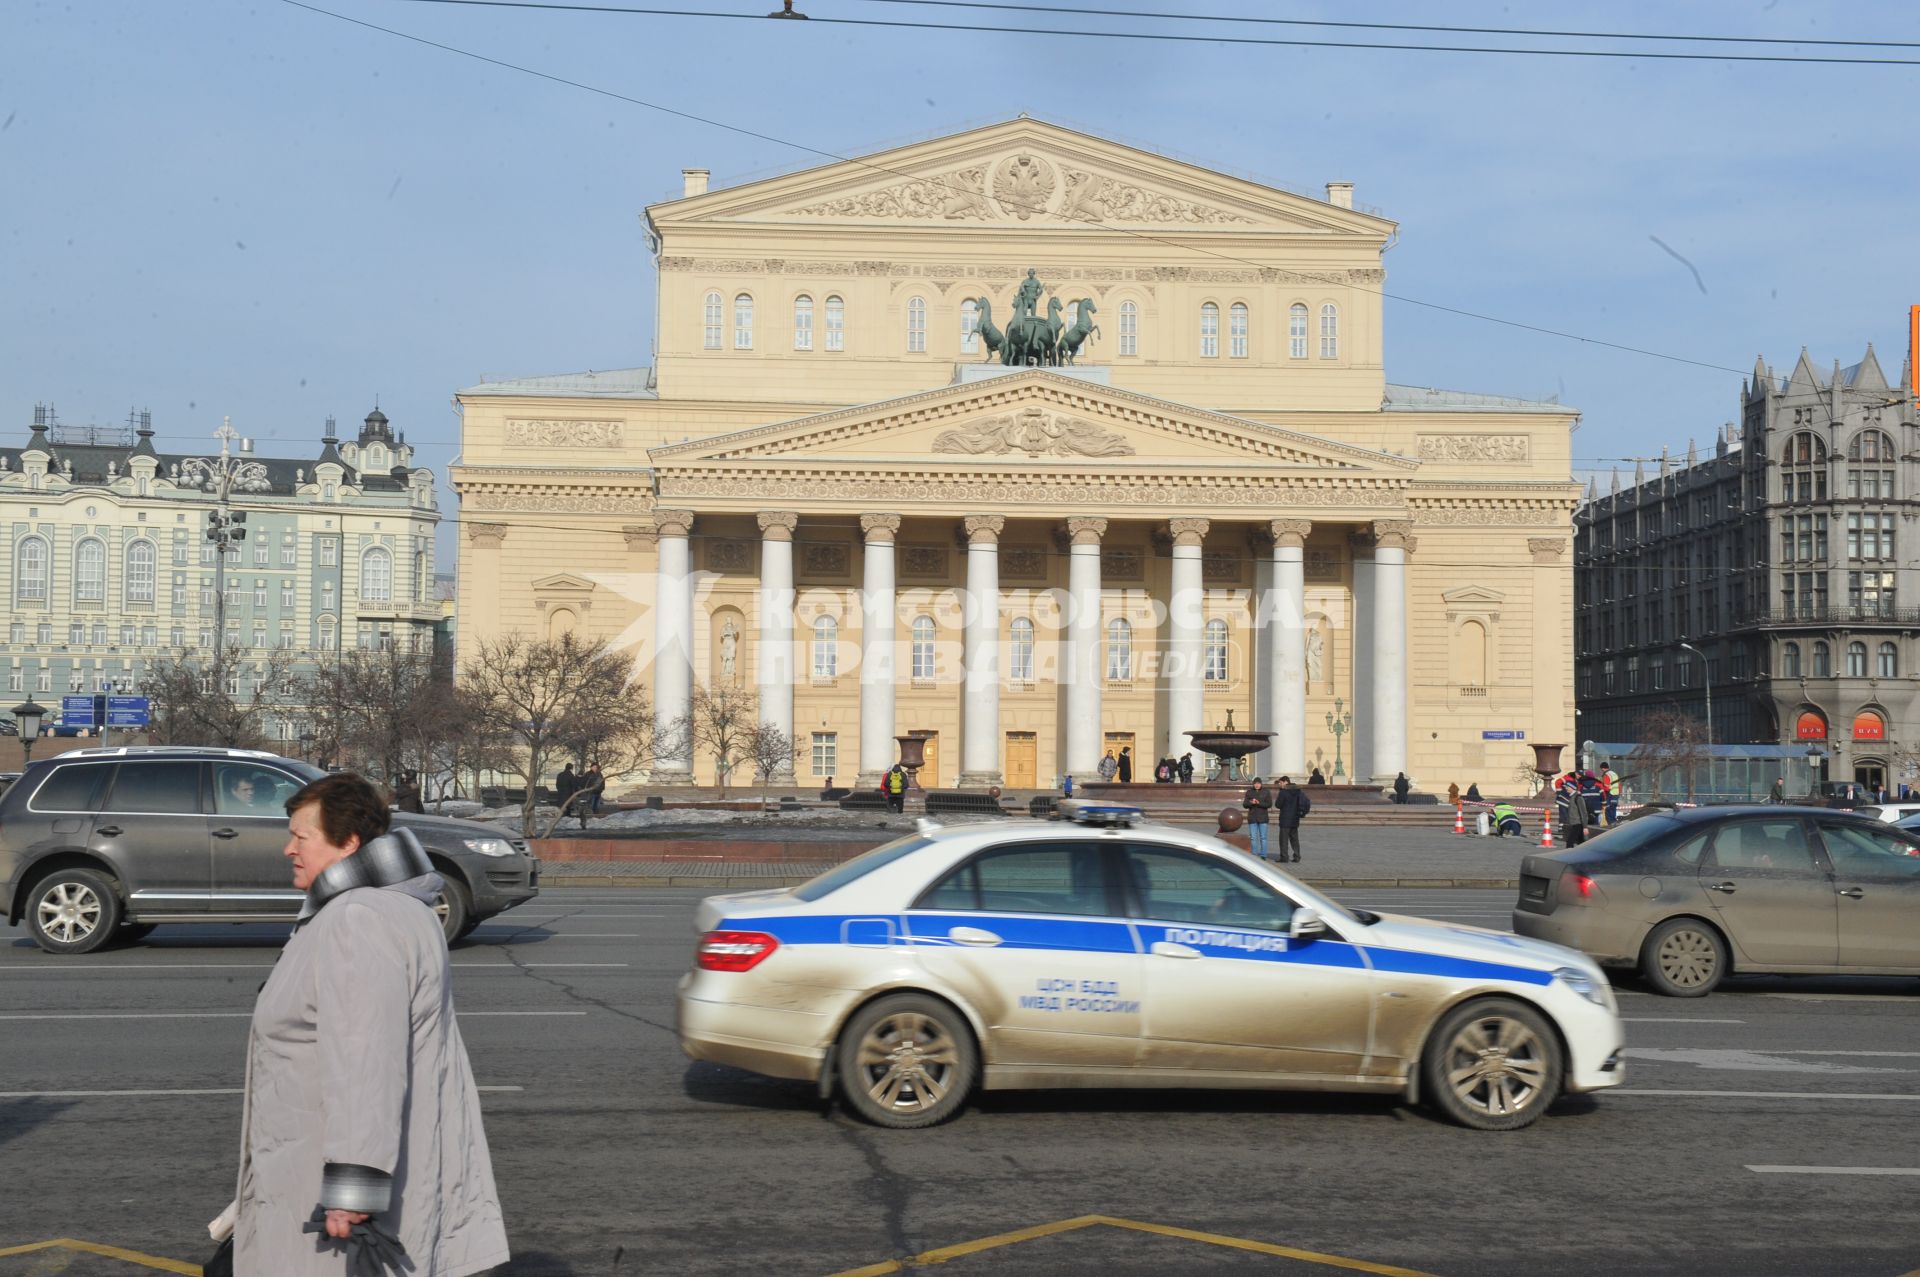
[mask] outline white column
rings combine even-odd
[[[794,728],[794,614],[793,539],[798,517],[794,512],[767,511],[757,515],[762,534],[760,584],[758,596],[759,632],[756,680],[761,724],[792,739]],[[791,754],[769,779],[790,780],[794,774]]]
[[[656,739],[654,781],[667,784],[692,783],[692,747],[687,732],[693,689],[693,606],[689,538],[695,515],[684,510],[655,510],[656,549],[654,686]]]
[[[1206,729],[1204,706],[1203,634],[1205,606],[1202,557],[1203,540],[1210,523],[1204,519],[1174,519],[1167,525],[1173,538],[1166,680],[1168,691],[1168,755],[1176,760],[1192,754],[1196,774],[1205,775],[1205,755],[1192,748],[1186,732]]]
[[[1389,784],[1407,768],[1407,668],[1406,563],[1412,541],[1410,521],[1394,520],[1375,522],[1373,601],[1373,745],[1371,756],[1374,784]]]
[[[958,782],[962,788],[996,786],[1003,781],[1000,753],[1000,719],[998,539],[1006,519],[997,515],[970,516],[963,522],[967,538],[967,608],[965,620],[961,771]]]
[[[1367,784],[1375,771],[1371,763],[1374,740],[1374,681],[1375,657],[1372,640],[1376,625],[1374,610],[1375,546],[1371,531],[1355,531],[1349,539],[1352,568],[1351,666],[1349,683],[1351,727],[1344,739],[1347,767],[1341,783]]]
[[[1277,657],[1274,646],[1277,628],[1273,621],[1275,605],[1272,545],[1264,532],[1249,532],[1248,545],[1254,568],[1253,613],[1248,674],[1250,712],[1246,718],[1252,729],[1273,731],[1272,694]],[[1274,775],[1275,748],[1270,744],[1269,748],[1251,756],[1249,762],[1253,774],[1269,778]]]
[[[870,514],[860,517],[865,542],[862,600],[859,772],[855,783],[863,788],[877,785],[897,757],[895,698],[896,649],[895,540],[902,518],[895,514]]]
[[[1311,522],[1298,519],[1273,520],[1273,603],[1271,623],[1275,629],[1273,677],[1270,692],[1271,730],[1275,731],[1271,766],[1274,774],[1290,776],[1295,784],[1302,784],[1308,768],[1306,746],[1306,675],[1304,615],[1304,540],[1311,530]]]
[[[1087,780],[1096,776],[1102,753],[1102,724],[1101,693],[1104,674],[1102,644],[1101,541],[1108,524],[1104,518],[1081,517],[1067,520],[1071,541],[1069,552],[1069,603],[1068,632],[1071,665],[1063,672],[1068,677],[1064,764],[1067,773]]]

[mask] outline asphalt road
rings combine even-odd
[[[941,1270],[954,1276],[1413,1272],[1452,1277],[1511,1274],[1803,1274],[1893,1277],[1919,1269],[1920,980],[1740,980],[1706,1000],[1672,1001],[1622,988],[1632,1057],[1627,1089],[1565,1102],[1532,1129],[1511,1135],[1473,1134],[1378,1098],[1114,1092],[986,1096],[956,1122],[924,1133],[883,1132],[824,1111],[809,1089],[684,1060],[671,1033],[671,989],[688,962],[695,891],[560,889],[487,925],[455,954],[458,1006],[485,1109],[519,1274],[875,1274],[939,1248],[961,1248]],[[164,928],[145,943],[72,960],[41,955],[17,928],[0,936],[0,1277],[138,1273],[132,1259],[49,1250],[6,1256],[10,1247],[67,1237],[181,1262],[206,1253],[204,1225],[231,1197],[246,1016],[285,928]],[[1341,892],[1357,904],[1504,927],[1509,892],[1400,890]],[[1032,1229],[1005,1244],[967,1244]]]

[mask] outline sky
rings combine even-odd
[[[453,391],[489,379],[648,364],[655,284],[640,211],[679,192],[682,167],[711,168],[715,188],[1006,118],[1022,112],[1310,194],[1339,179],[1401,229],[1386,262],[1388,380],[1560,401],[1583,411],[1573,450],[1581,475],[1713,440],[1758,354],[1786,373],[1804,345],[1818,366],[1855,362],[1872,340],[1890,379],[1900,370],[1915,278],[1913,123],[1920,67],[1748,64],[1177,43],[477,7],[412,0],[312,0],[335,13],[667,108],[675,115],[421,44],[279,0],[9,0],[0,6],[0,437],[22,443],[36,403],[53,402],[64,424],[123,424],[130,408],[151,409],[162,450],[196,449],[227,416],[268,455],[315,456],[329,414],[348,432],[377,403],[442,480],[441,571],[452,570],[457,506],[443,479],[459,442]],[[1644,33],[1915,42],[1906,50],[1751,46],[1731,51],[1920,59],[1920,10],[1892,0],[1832,3],[1257,3],[1240,0],[1113,0],[1113,7],[1209,14]],[[1041,16],[875,0],[799,0],[812,17],[1430,43],[1569,47],[1567,41]],[[773,0],[632,0],[635,4],[756,15]],[[1465,317],[1418,301],[1561,331],[1586,341]],[[1605,40],[1587,47],[1684,50],[1703,47]]]

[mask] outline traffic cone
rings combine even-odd
[[[1543,810],[1543,828],[1540,846],[1546,848],[1550,848],[1554,846],[1551,821],[1547,812]]]
[[[1456,820],[1454,832],[1457,835],[1464,835],[1466,831],[1464,823],[1463,807],[1456,805]]]

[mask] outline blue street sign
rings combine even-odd
[[[1504,741],[1524,741],[1526,736],[1524,731],[1508,730],[1483,730],[1482,735],[1483,740]]]
[[[106,710],[107,727],[147,727],[150,722],[150,701],[148,697],[132,696],[108,696]]]
[[[61,724],[65,726],[91,727],[96,725],[95,710],[95,698],[90,695],[64,695],[61,704]]]

